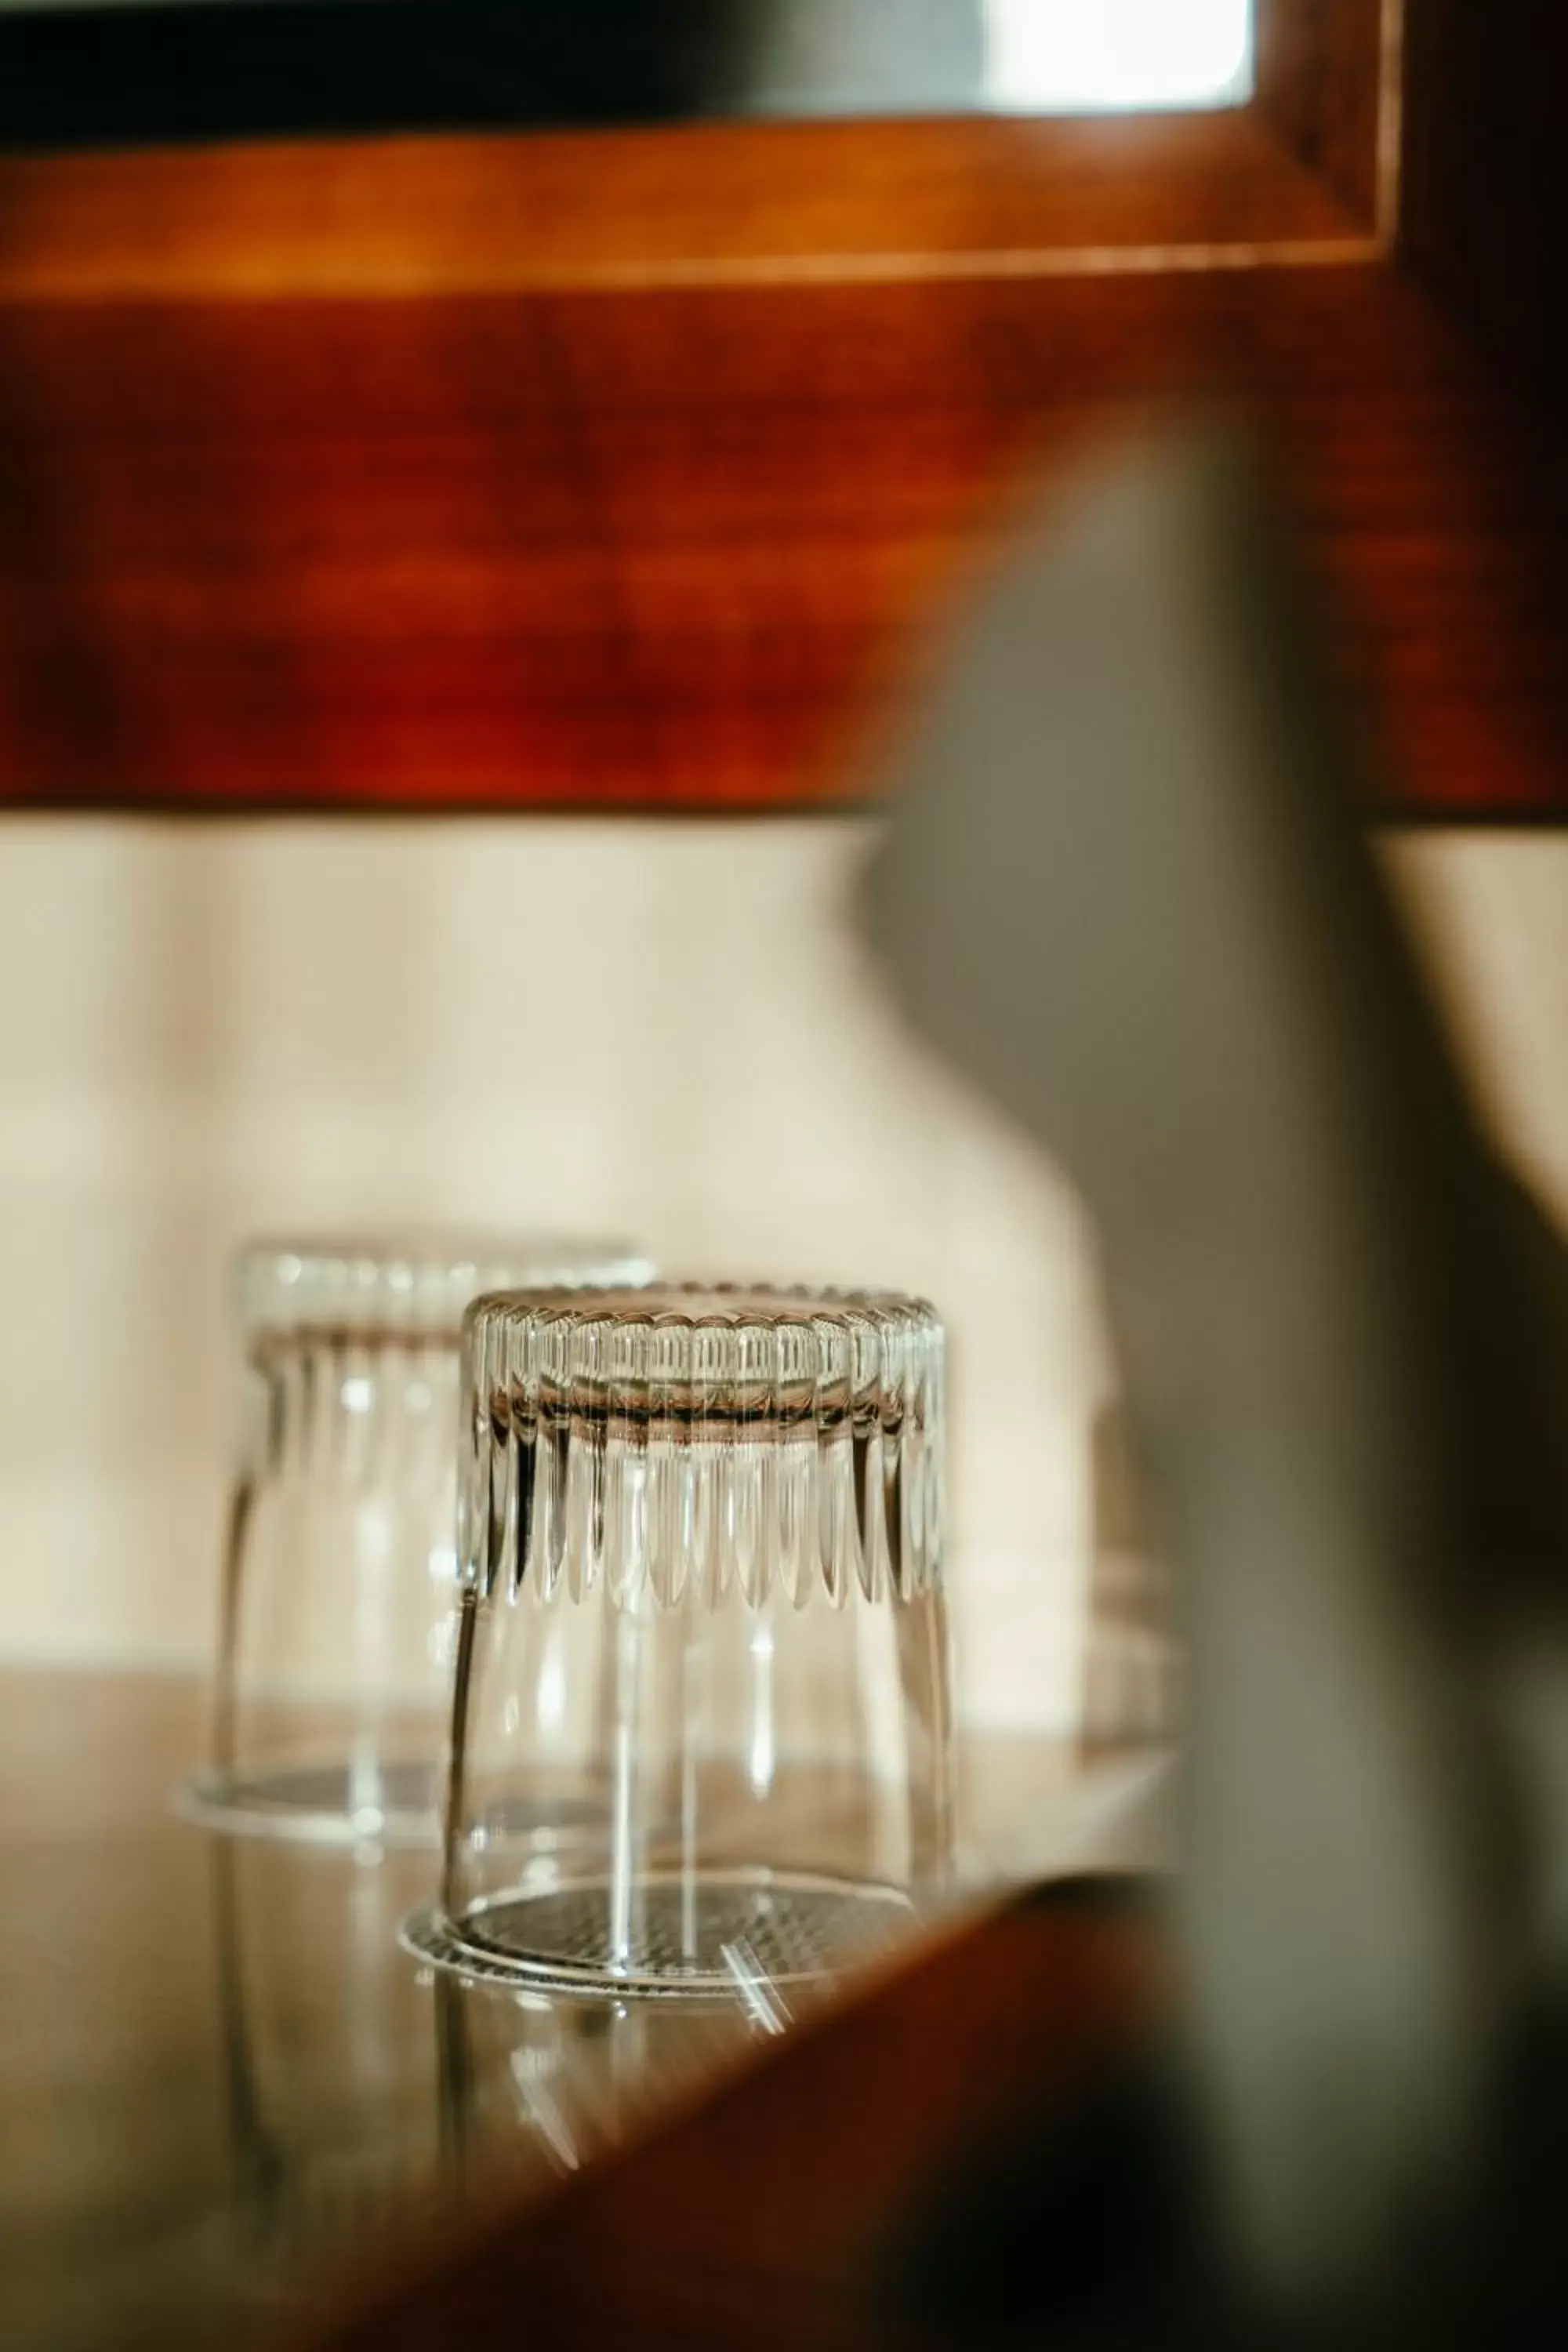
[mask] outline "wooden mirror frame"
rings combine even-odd
[[[310,142],[0,161],[0,802],[37,806],[229,809],[777,809],[854,803],[866,790],[857,743],[1007,498],[1126,404],[1219,389],[1262,408],[1346,617],[1347,660],[1375,716],[1385,808],[1405,814],[1523,817],[1568,814],[1558,596],[1563,547],[1550,339],[1531,325],[1542,268],[1562,257],[1541,96],[1564,37],[1538,0],[1258,0],[1257,97],[1244,109],[1131,117],[704,126],[643,131]]]

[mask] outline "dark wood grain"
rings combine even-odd
[[[1500,0],[1479,11],[1458,0],[1411,0],[1407,25],[1399,268],[1424,302],[1467,339],[1478,364],[1500,390],[1502,418],[1492,448],[1513,485],[1508,544],[1516,560],[1507,610],[1510,633],[1536,645],[1539,677],[1556,679],[1550,737],[1559,781],[1554,807],[1568,815],[1568,729],[1563,727],[1564,647],[1568,643],[1568,314],[1559,293],[1568,277],[1568,148],[1563,137],[1563,94],[1568,88],[1568,16],[1550,0]]]
[[[580,137],[371,141],[0,163],[0,802],[74,807],[772,809],[859,803],[878,784],[875,741],[1013,501],[1060,467],[1122,407],[1192,392],[1247,401],[1265,417],[1343,618],[1345,666],[1376,734],[1379,805],[1404,814],[1536,816],[1568,811],[1560,629],[1564,523],[1511,374],[1455,326],[1430,254],[1414,275],[1385,249],[1374,153],[1395,16],[1382,0],[1267,0],[1258,107],[1217,115],[1120,121],[775,125]],[[1449,0],[1408,0],[1426,181],[1449,148],[1430,32]]]
[[[1397,136],[1401,38],[1406,0],[1261,0],[1255,26],[1255,77],[1259,111],[1282,133],[1290,149],[1357,219],[1381,235],[1389,231]]]
[[[1558,553],[1553,528],[1509,475],[1507,409],[1458,341],[1384,272],[1369,268],[1029,282],[350,301],[19,305],[0,316],[0,499],[7,521],[0,593],[0,794],[13,801],[97,804],[767,807],[860,798],[873,781],[861,748],[1010,496],[1067,459],[1118,405],[1185,391],[1247,390],[1274,422],[1315,541],[1346,603],[1352,673],[1379,709],[1391,807],[1525,812],[1560,805],[1561,662],[1534,619],[1533,570]]]
[[[1538,388],[1561,424],[1568,392],[1568,314],[1560,294],[1568,270],[1568,198],[1562,103],[1568,86],[1568,15],[1552,0],[1495,0],[1480,10],[1459,0],[1422,0],[1409,18],[1402,234],[1404,252],[1419,282],[1493,354],[1501,368]]]

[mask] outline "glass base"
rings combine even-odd
[[[395,1761],[378,1767],[367,1784],[363,1770],[344,1760],[300,1760],[291,1762],[240,1764],[227,1769],[209,1769],[195,1773],[179,1794],[179,1811],[199,1824],[235,1834],[265,1836],[326,1844],[372,1844],[429,1847],[440,1844],[441,1767],[429,1760]]]
[[[583,1999],[766,2000],[769,1989],[814,1982],[877,1959],[910,1936],[920,1916],[909,1896],[899,1888],[813,1874],[752,1870],[647,1874],[620,1897],[608,1875],[521,1887],[478,1902],[455,1921],[436,1907],[413,1914],[400,1930],[400,1942],[414,1957],[466,1978]]]
[[[443,1766],[428,1759],[394,1760],[379,1766],[368,1781],[363,1769],[337,1759],[298,1759],[200,1770],[179,1791],[178,1809],[190,1821],[230,1834],[274,1838],[328,1845],[370,1845],[432,1849],[441,1844],[445,1777]],[[517,1843],[531,1857],[545,1860],[605,1845],[606,1813],[599,1802],[552,1797],[535,1801],[514,1797],[495,1809],[489,1825],[493,1841]]]

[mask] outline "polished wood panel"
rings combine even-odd
[[[1118,404],[1245,385],[1274,422],[1314,540],[1347,604],[1351,668],[1381,710],[1390,807],[1542,811],[1561,796],[1562,664],[1539,626],[1534,573],[1559,551],[1555,525],[1510,475],[1507,409],[1456,339],[1394,279],[1363,269],[1173,273],[1110,279],[372,301],[27,304],[0,313],[0,501],[8,520],[0,592],[0,793],[14,801],[100,804],[767,807],[860,799],[876,781],[863,748],[1009,498],[1072,455]]]
[[[1265,244],[1314,257],[1365,242],[1364,230],[1249,110],[1192,115],[693,126],[654,131],[276,143],[131,154],[0,159],[0,302],[237,296],[426,296],[482,291],[976,276],[1080,274],[1247,256]]]
[[[1259,103],[1257,108],[1047,118],[961,115],[942,119],[686,123],[650,130],[253,141],[172,150],[0,157],[0,300],[232,294],[426,294],[546,287],[825,278],[1102,271],[1288,249],[1308,259],[1363,247],[1375,224],[1370,190],[1386,15],[1398,0],[1255,0]]]
[[[1564,503],[1510,374],[1451,323],[1430,204],[1415,278],[1388,251],[1397,0],[1265,0],[1256,108],[1132,121],[716,126],[575,138],[372,141],[0,163],[0,801],[69,806],[766,809],[858,803],[878,787],[878,734],[1012,503],[1069,460],[1122,407],[1187,393],[1244,399],[1264,415],[1344,620],[1344,662],[1376,732],[1375,793],[1395,814],[1526,816],[1568,810],[1560,606]],[[1458,48],[1433,39],[1451,0],[1409,0],[1417,176],[1453,147]]]

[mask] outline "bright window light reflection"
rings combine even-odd
[[[560,1729],[564,1717],[566,1691],[564,1662],[558,1646],[553,1646],[542,1664],[537,1688],[537,1717],[541,1730],[552,1732]],[[514,1727],[509,1723],[508,1731]]]
[[[752,1793],[764,1796],[772,1785],[774,1763],[773,1710],[773,1661],[774,1646],[771,1627],[764,1623],[754,1633],[749,1647],[754,1663],[752,1700],[753,1715],[750,1762],[750,1779]]]
[[[982,0],[986,43],[985,93],[988,105],[998,111],[1058,111],[1240,103],[1251,91],[1252,0]]]

